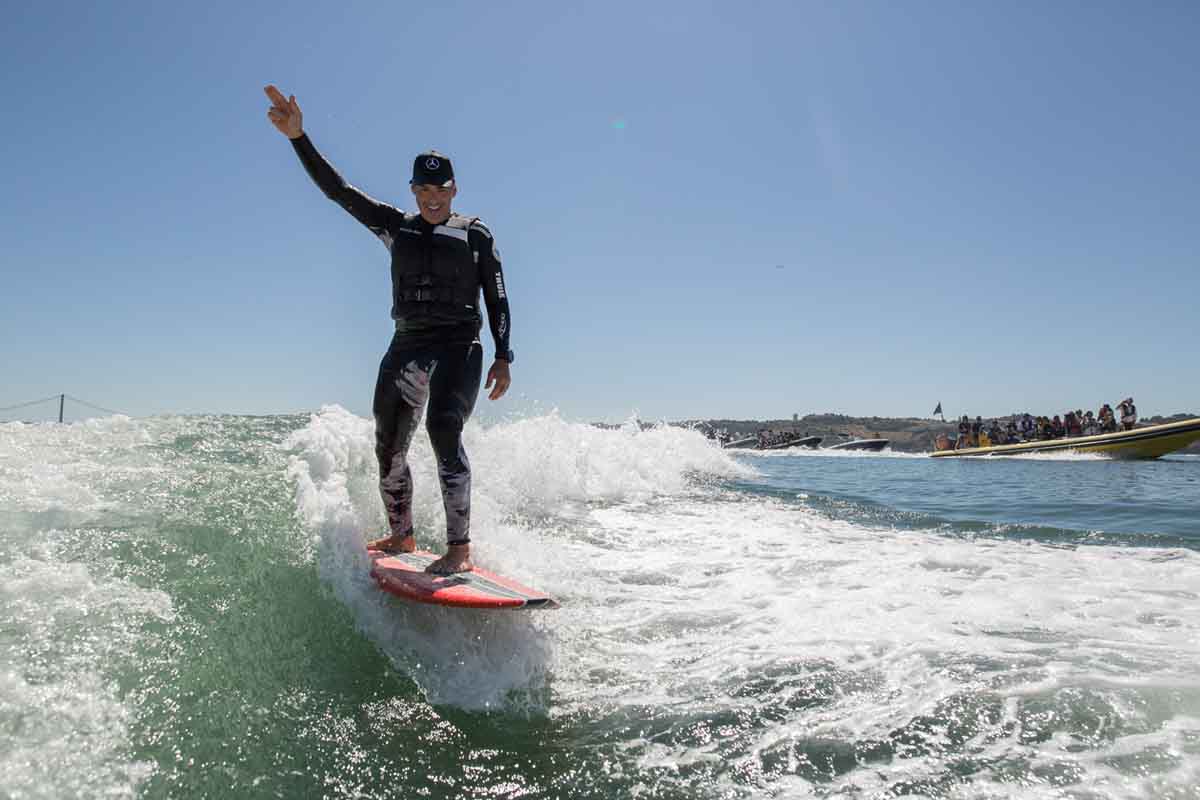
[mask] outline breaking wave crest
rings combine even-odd
[[[287,439],[297,512],[312,534],[312,547],[322,578],[351,610],[360,628],[417,680],[432,702],[480,709],[531,703],[538,707],[552,656],[551,640],[541,622],[525,614],[489,615],[402,603],[379,591],[369,576],[363,541],[385,532],[385,521],[377,491],[372,422],[330,405]],[[589,504],[644,501],[657,496],[677,494],[708,478],[751,473],[694,432],[663,426],[643,431],[631,425],[616,430],[570,422],[553,414],[484,428],[471,422],[463,434],[473,467],[473,553],[477,563],[535,586],[566,587],[572,568],[554,543],[566,536]],[[426,437],[416,436],[409,457],[414,476],[414,522],[420,547],[436,550],[444,538],[444,521],[433,453]]]

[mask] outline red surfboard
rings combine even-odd
[[[367,549],[372,564],[370,573],[383,590],[407,600],[453,607],[501,609],[526,608],[558,609],[559,604],[550,596],[509,579],[478,568],[471,571],[444,576],[425,573],[425,568],[439,557],[425,550],[408,553],[389,553]]]

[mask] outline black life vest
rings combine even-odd
[[[476,219],[453,215],[443,224],[431,225],[418,215],[406,215],[404,225],[395,230],[390,247],[393,288],[393,319],[433,318],[446,322],[479,320],[479,285],[476,254],[470,243],[469,228]]]

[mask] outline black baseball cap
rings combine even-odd
[[[416,185],[424,184],[445,187],[452,186],[454,179],[454,174],[450,159],[444,154],[431,150],[417,155],[414,160],[412,178],[409,184]]]

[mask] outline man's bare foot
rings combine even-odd
[[[474,568],[470,558],[470,544],[459,544],[457,545],[448,545],[446,554],[426,567],[426,572],[439,575],[450,575],[463,572],[469,572]]]
[[[415,538],[412,532],[402,536],[393,535],[371,541],[367,543],[367,548],[383,552],[394,553],[407,553],[415,551],[416,547]]]

